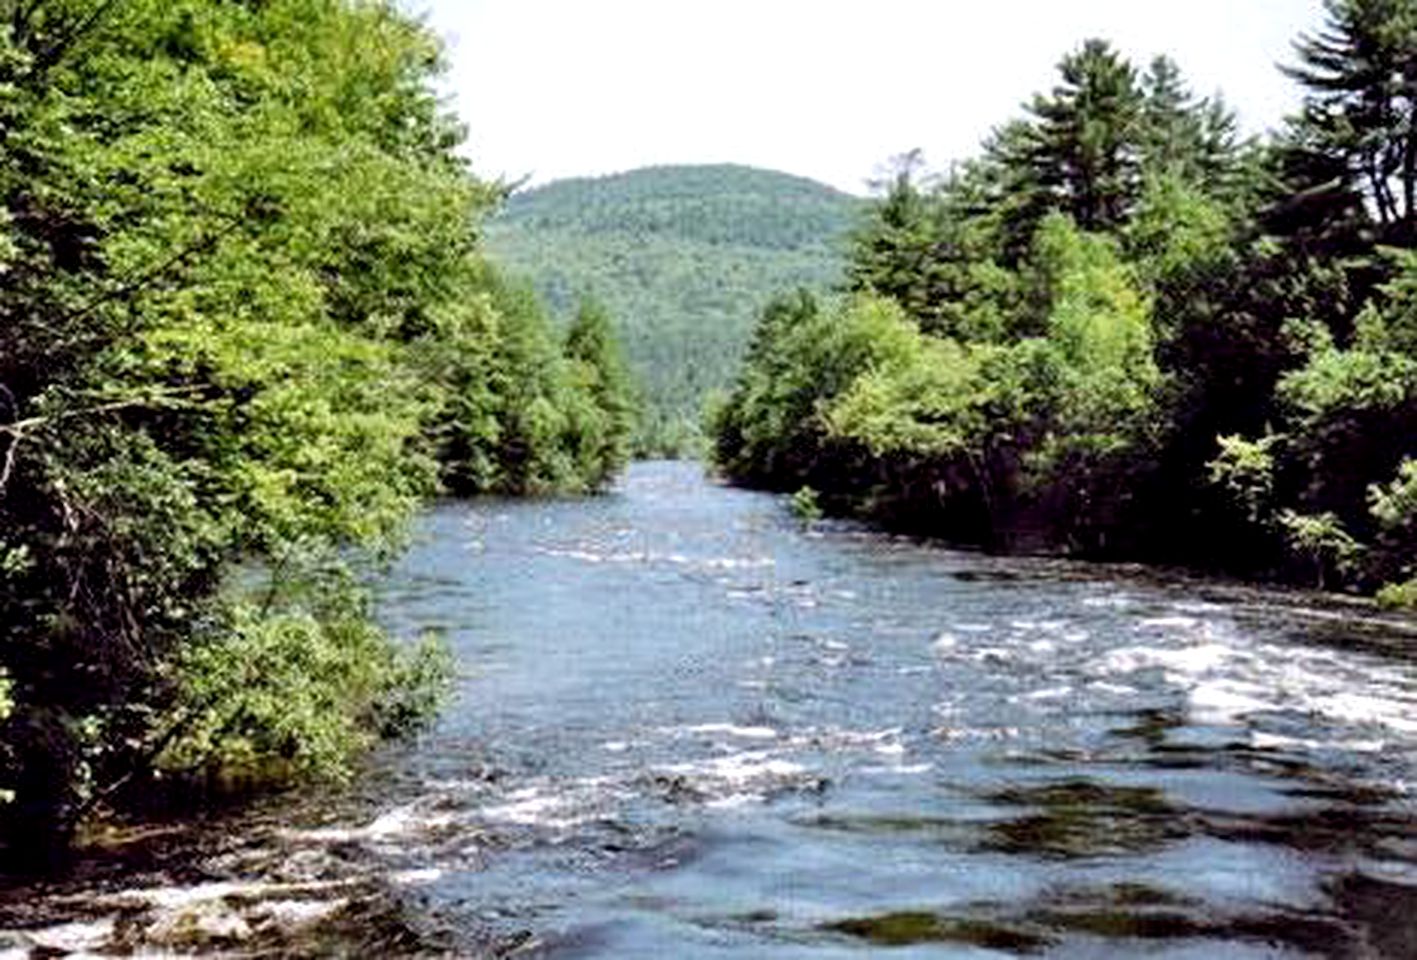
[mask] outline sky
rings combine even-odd
[[[861,194],[892,156],[920,147],[933,170],[972,156],[992,129],[1017,114],[1032,93],[1053,87],[1058,59],[1090,36],[1106,37],[1139,67],[1161,52],[1175,58],[1196,94],[1222,92],[1248,134],[1272,129],[1298,104],[1298,91],[1275,65],[1293,61],[1293,39],[1322,27],[1322,0],[712,0],[415,0],[447,47],[449,95],[469,128],[468,154],[480,175],[538,183],[569,176],[599,175],[652,164],[732,162],[787,171]]]

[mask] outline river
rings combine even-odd
[[[712,485],[692,463],[635,464],[612,495],[586,500],[448,502],[425,515],[413,546],[381,588],[380,615],[399,634],[441,630],[464,666],[454,702],[427,736],[378,757],[350,791],[281,799],[180,833],[120,877],[94,866],[87,877],[29,892],[30,930],[10,934],[11,951],[107,952],[175,942],[238,956],[313,953],[649,958],[1061,957],[1417,957],[1417,634],[1404,621],[1312,597],[1056,561],[990,558],[831,522],[803,531],[780,498]]]

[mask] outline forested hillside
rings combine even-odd
[[[778,288],[802,286],[824,290],[840,283],[846,233],[854,226],[859,200],[808,179],[735,165],[651,167],[601,178],[560,181],[514,194],[487,228],[487,245],[508,268],[528,277],[558,315],[569,316],[584,296],[605,303],[614,319],[630,368],[642,389],[645,408],[639,443],[643,452],[680,453],[695,445],[706,394],[729,384],[758,309]]]
[[[500,189],[472,178],[456,151],[460,131],[440,110],[431,84],[440,58],[435,41],[393,3],[320,0],[214,3],[202,0],[55,1],[1,5],[0,42],[0,841],[6,867],[34,866],[91,812],[162,794],[345,773],[360,749],[427,716],[449,667],[436,643],[402,643],[376,626],[362,576],[401,542],[405,521],[433,493],[577,491],[600,487],[624,461],[630,410],[605,315],[585,310],[562,339],[527,293],[502,281],[484,257],[473,226],[499,201]]]
[[[1103,41],[1091,40],[1061,59],[1057,84],[996,130],[977,158],[940,177],[905,162],[852,242],[850,297],[825,301],[804,295],[785,296],[763,313],[736,389],[715,420],[716,461],[737,481],[785,489],[816,487],[829,505],[997,549],[1053,549],[1087,555],[1174,561],[1320,586],[1379,591],[1389,603],[1417,602],[1417,119],[1417,2],[1329,0],[1325,30],[1300,39],[1290,73],[1306,92],[1302,111],[1269,143],[1240,141],[1225,104],[1191,96],[1177,66],[1163,57],[1139,70]]]

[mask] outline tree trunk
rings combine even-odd
[[[1417,204],[1417,102],[1408,111],[1406,127],[1404,134],[1402,177],[1403,198],[1402,223],[1402,235],[1405,242],[1410,244],[1413,239],[1413,218],[1417,211],[1413,209]]]

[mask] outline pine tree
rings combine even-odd
[[[1176,63],[1164,55],[1155,58],[1140,81],[1143,98],[1141,103],[1139,140],[1142,168],[1145,176],[1175,175],[1213,195],[1226,192],[1234,175],[1237,158],[1235,116],[1219,97],[1197,99],[1188,88]]]
[[[1410,246],[1417,240],[1413,223],[1417,210],[1417,0],[1326,0],[1327,22],[1320,34],[1303,36],[1296,47],[1300,63],[1284,70],[1309,90],[1290,139],[1289,172],[1301,192],[1326,192],[1342,214],[1347,191],[1359,196],[1377,228],[1376,242]]]
[[[1028,109],[1035,118],[1027,160],[1038,186],[1049,193],[1062,211],[1069,214],[1085,230],[1111,230],[1123,224],[1140,190],[1140,140],[1143,99],[1135,69],[1103,40],[1090,39],[1076,52],[1065,56],[1059,65],[1062,81],[1049,96],[1037,96]]]

